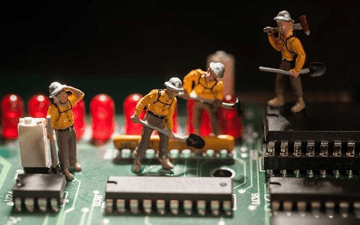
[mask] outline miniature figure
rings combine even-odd
[[[74,178],[73,174],[69,170],[70,166],[74,171],[81,171],[81,167],[77,160],[76,137],[75,131],[73,127],[74,123],[72,108],[78,102],[84,97],[84,93],[80,90],[76,88],[58,83],[59,82],[52,82],[49,87],[50,98],[52,102],[49,108],[48,113],[51,117],[51,124],[56,133],[58,146],[58,153],[60,164],[61,170],[67,179],[68,180],[73,180]],[[50,134],[48,138],[53,138]]]
[[[216,136],[220,134],[221,130],[217,113],[218,113],[218,108],[221,107],[223,98],[223,82],[218,78],[223,78],[225,72],[225,68],[223,64],[219,63],[211,62],[207,71],[204,71],[200,69],[193,70],[184,77],[184,83],[183,85],[184,91],[181,97],[185,99],[192,98],[196,100],[194,104],[193,113],[193,123],[195,130],[196,134],[200,135],[200,129],[203,110],[207,110],[211,120],[212,133]]]
[[[140,119],[139,117],[145,107],[147,108],[146,111],[145,120],[149,124],[159,128],[167,130],[169,134],[168,136],[161,133],[159,133],[160,138],[159,151],[159,160],[163,169],[171,169],[174,167],[170,161],[167,154],[168,152],[168,142],[169,138],[175,138],[172,132],[173,128],[173,116],[177,102],[176,96],[183,90],[181,79],[174,77],[165,83],[166,89],[158,90],[155,89],[139,100],[136,106],[135,114],[131,116],[132,123],[141,123]],[[134,152],[134,172],[141,172],[141,161],[145,151],[148,148],[150,139],[153,129],[143,126],[142,134],[138,144],[137,148]]]
[[[273,19],[277,22],[279,35],[276,39],[274,36],[274,29],[269,27],[264,28],[268,35],[268,39],[273,48],[281,52],[282,56],[282,60],[280,64],[279,68],[291,72],[290,80],[296,99],[296,103],[291,109],[291,113],[297,113],[305,108],[305,103],[303,97],[303,93],[301,79],[299,76],[302,68],[305,62],[306,56],[305,52],[299,39],[293,35],[293,29],[294,21],[286,10],[277,13],[279,14]],[[276,74],[276,83],[275,87],[276,91],[276,97],[268,101],[268,105],[274,107],[279,107],[283,106],[285,102],[284,97],[284,91],[285,87],[284,84],[286,75],[280,74]]]

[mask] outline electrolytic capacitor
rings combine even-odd
[[[108,141],[113,133],[115,129],[115,105],[113,99],[109,96],[105,94],[98,94],[91,100],[90,105],[90,111],[92,123],[92,140],[94,144],[102,144]]]
[[[200,135],[203,136],[209,136],[212,131],[211,128],[211,124],[210,117],[207,112],[208,111],[204,110],[201,118]],[[195,102],[194,100],[190,99],[187,102],[187,129],[188,133],[194,133],[195,131],[195,129],[193,123],[193,110]]]
[[[240,138],[242,135],[243,131],[242,126],[241,119],[237,114],[237,112],[235,108],[231,109],[225,108],[220,108],[219,118],[222,132],[222,134],[227,134],[232,136],[235,138]],[[235,103],[237,98],[233,95],[227,95],[223,98],[223,102],[228,103]]]
[[[85,114],[86,116],[85,109],[85,104],[82,98],[74,107],[73,105],[73,112],[74,124],[74,128],[76,132],[76,136],[77,140],[79,140],[83,137],[86,127],[86,121]]]
[[[140,124],[134,123],[131,121],[131,117],[135,112],[136,106],[139,101],[143,96],[140,94],[135,93],[126,97],[125,101],[124,102],[124,118],[125,134],[128,135],[140,135],[142,132],[142,125]],[[144,120],[145,110],[139,115],[140,119]]]
[[[28,104],[28,112],[30,117],[37,118],[45,118],[47,114],[48,109],[50,105],[50,101],[48,97],[45,95],[41,94],[37,94],[33,96],[32,96],[29,101]]]
[[[19,118],[24,117],[24,104],[22,99],[20,96],[13,94],[8,94],[2,99],[1,104],[1,114],[2,130],[2,134],[3,138],[8,139],[14,139],[18,138],[18,130],[17,126],[19,122]]]

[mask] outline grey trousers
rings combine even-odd
[[[61,168],[62,170],[70,168],[68,167],[70,166],[74,166],[77,162],[77,157],[76,138],[76,134],[74,129],[70,129],[72,130],[66,131],[56,130],[57,139],[58,147],[58,155],[60,163]]]
[[[141,138],[140,139],[137,148],[134,153],[134,156],[135,160],[141,160],[143,156],[146,149],[148,149],[149,144],[151,135],[153,131],[153,129],[144,126],[142,130]],[[159,157],[160,159],[164,159],[168,158],[168,142],[169,138],[166,135],[159,133],[160,140],[159,147]],[[165,119],[161,119],[154,116],[152,114],[146,113],[145,119],[149,124],[157,127],[163,129],[166,127]]]
[[[287,78],[288,77],[290,78],[290,82],[296,98],[303,97],[303,92],[302,88],[301,77],[295,78],[291,76],[281,74],[277,74],[276,76],[276,80],[275,89],[276,96],[284,96],[285,86],[285,81]],[[280,64],[279,69],[282,69],[288,71],[294,68],[294,61],[290,62],[285,60],[282,60]]]
[[[210,104],[206,103],[202,103],[198,101],[195,101],[193,111],[193,124],[196,131],[200,136],[200,129],[203,112],[205,109],[208,112],[211,122],[212,133],[216,134],[214,135],[219,135],[221,131],[221,129],[218,117],[218,107],[216,107]]]

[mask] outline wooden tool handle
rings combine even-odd
[[[305,15],[303,15],[299,17],[301,25],[302,26],[304,31],[306,35],[310,35],[310,30],[307,19]]]

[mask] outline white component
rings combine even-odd
[[[26,117],[24,118],[20,118],[18,126],[19,136],[19,143],[21,159],[21,163],[22,167],[50,167],[52,162],[51,159],[50,149],[48,145],[47,137],[46,124],[46,118],[38,118]]]

